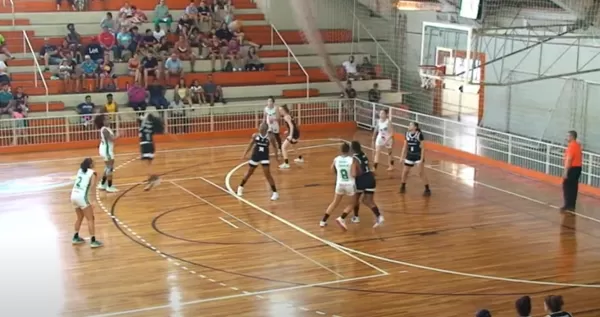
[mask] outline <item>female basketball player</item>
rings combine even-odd
[[[404,166],[402,173],[400,193],[405,193],[406,189],[406,181],[408,174],[413,166],[418,165],[420,178],[423,182],[425,187],[424,196],[430,196],[431,192],[426,174],[425,175],[424,160],[424,155],[425,151],[423,141],[425,140],[417,122],[411,122],[405,136],[406,140],[403,147],[401,157],[405,157]]]
[[[349,202],[341,216],[336,219],[336,221],[343,230],[348,230],[344,220],[348,214],[354,207],[354,197],[356,192],[355,179],[359,173],[359,167],[350,153],[350,148],[349,144],[344,142],[341,147],[341,154],[336,157],[333,161],[331,168],[337,176],[334,198],[330,205],[328,207],[320,224],[321,227],[325,227],[330,214],[339,204],[344,196],[348,196],[352,198]]]
[[[161,120],[148,112],[146,112],[141,116],[140,121],[139,134],[140,140],[141,160],[147,162],[148,174],[147,184],[144,190],[147,191],[160,183],[159,176],[153,173],[152,164],[155,154],[155,149],[153,137],[155,133],[164,133],[164,126]]]
[[[75,183],[71,195],[71,202],[75,208],[77,219],[74,225],[75,234],[72,239],[72,244],[81,244],[86,241],[78,235],[84,216],[86,219],[91,240],[90,245],[93,248],[102,247],[103,244],[95,238],[95,226],[93,209],[89,201],[88,193],[90,192],[90,189],[95,180],[96,174],[92,169],[93,165],[93,161],[91,158],[87,158],[80,164],[80,168],[77,173]]]
[[[283,117],[288,129],[287,133],[287,137],[282,146],[282,155],[284,159],[284,163],[279,166],[279,168],[284,169],[290,169],[288,158],[288,154],[291,146],[293,150],[295,144],[299,141],[300,131],[294,119],[291,117],[289,108],[285,104],[279,107],[279,112]],[[294,161],[297,163],[303,163],[304,161],[302,155],[298,155],[298,156]]]
[[[98,186],[98,189],[113,193],[119,191],[113,186],[114,158],[114,141],[116,136],[110,127],[110,121],[108,115],[101,114],[94,117],[94,122],[100,133],[99,155],[103,158],[105,165],[103,176]]]
[[[361,195],[362,197],[362,203],[371,209],[376,219],[374,226],[374,228],[379,226],[384,222],[384,218],[381,214],[378,207],[374,202],[374,198],[376,186],[376,181],[374,173],[371,170],[369,166],[369,161],[367,155],[363,152],[361,144],[357,141],[352,141],[351,146],[354,159],[357,160],[360,169],[360,173],[356,180],[357,194],[353,197],[355,198],[354,205],[354,215],[351,222],[356,223],[361,222],[358,215]]]
[[[374,170],[376,170],[378,166],[379,158],[382,151],[386,151],[388,155],[388,171],[393,170],[394,159],[392,153],[394,140],[393,137],[393,132],[392,125],[388,117],[389,110],[385,109],[379,112],[379,120],[376,128],[373,135],[373,139],[375,151],[374,158]]]
[[[272,193],[271,200],[278,200],[279,196],[276,187],[275,183],[270,171],[270,163],[269,148],[272,144],[276,154],[278,152],[272,135],[268,134],[268,125],[264,122],[260,124],[258,133],[254,133],[250,142],[241,159],[245,159],[249,151],[252,149],[252,154],[250,160],[248,161],[249,167],[240,184],[237,190],[237,195],[242,197],[244,186],[252,175],[259,164],[262,165],[264,175],[272,189]]]
[[[279,117],[278,112],[275,106],[275,101],[274,97],[270,96],[267,101],[267,105],[264,110],[264,121],[268,124],[269,130],[269,134],[273,135],[277,143],[278,150],[281,150],[282,146],[282,141],[280,136],[279,125]]]

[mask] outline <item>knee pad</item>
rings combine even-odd
[[[114,170],[113,166],[106,166],[104,170],[104,175],[107,176],[112,175],[112,174]]]

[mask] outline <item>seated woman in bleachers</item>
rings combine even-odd
[[[24,91],[22,87],[17,87],[14,92],[13,94],[14,106],[14,111],[16,111],[20,113],[25,117],[27,116],[29,110],[28,105],[28,97],[29,97]]]
[[[10,91],[10,86],[6,85],[2,85],[0,89],[0,117],[4,114],[6,114],[12,117],[14,106],[14,101],[12,93]]]
[[[64,89],[65,93],[69,93],[76,92],[80,91],[81,86],[81,72],[77,69],[77,65],[75,61],[71,55],[67,54],[65,58],[61,62],[58,68],[58,72],[57,77],[63,81],[64,85]]]
[[[201,1],[199,6],[198,9],[198,13],[199,19],[198,17],[199,26],[202,26],[203,23],[207,25],[208,29],[212,26],[213,22],[213,16],[211,10],[206,3],[206,1]]]
[[[114,72],[114,63],[110,61],[107,51],[103,64],[99,67],[98,71],[99,75],[99,82],[98,89],[101,91],[116,91],[118,86],[117,80],[117,76]]]
[[[129,76],[133,76],[134,78],[134,82],[140,82],[141,77],[140,68],[140,58],[138,53],[134,53],[128,61],[128,72]]]
[[[129,105],[133,110],[137,112],[141,115],[145,111],[147,107],[146,98],[146,91],[139,83],[135,82],[129,86],[127,93],[128,97]]]
[[[181,77],[183,78],[180,78],[178,83],[175,87],[174,94],[178,96],[181,101],[185,103],[185,104],[192,105],[191,96],[190,91],[185,82],[185,78]]]
[[[181,133],[187,133],[186,107],[178,94],[175,94],[173,100],[169,106],[170,112],[171,126],[173,130],[172,132],[176,134]]]
[[[227,56],[232,68],[230,69],[233,71],[242,71],[243,69],[242,64],[243,62],[240,55],[240,46],[239,42],[235,39],[231,39],[227,47]]]
[[[199,84],[198,80],[193,80],[192,83],[189,88],[190,95],[190,99],[193,105],[194,104],[204,104],[205,102],[205,97],[203,87]]]
[[[245,64],[245,70],[248,71],[263,71],[265,66],[264,65],[261,61],[256,52],[256,50],[254,47],[250,47],[248,51],[248,52]]]
[[[101,21],[100,23],[100,27],[102,28],[106,27],[107,28],[112,32],[116,33],[119,28],[118,23],[114,18],[113,20],[113,16],[111,12],[107,12],[105,16]]]
[[[173,18],[169,11],[169,7],[165,4],[165,0],[160,0],[158,4],[156,6],[154,10],[154,15],[153,22],[155,26],[160,26],[161,22],[162,23],[166,24],[167,30],[171,32],[171,27],[173,20]]]

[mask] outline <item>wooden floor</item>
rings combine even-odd
[[[578,215],[563,215],[548,205],[560,205],[559,189],[485,167],[478,167],[430,152],[427,161],[433,196],[428,199],[421,197],[422,185],[416,175],[410,177],[406,195],[398,195],[399,171],[379,173],[376,200],[387,218],[384,226],[373,231],[371,213],[363,207],[361,224],[354,224],[344,233],[333,224],[323,230],[317,225],[332,196],[333,177],[328,168],[339,147],[336,139],[311,134],[301,143],[307,162],[288,171],[273,171],[282,197],[278,202],[269,202],[269,189],[259,173],[249,182],[243,201],[228,193],[228,185],[235,189],[247,167],[239,158],[248,139],[161,145],[154,164],[164,176],[161,185],[147,193],[136,183],[143,180],[144,172],[135,147],[117,147],[116,185],[122,190],[116,194],[94,193],[98,236],[106,247],[93,250],[86,245],[72,247],[74,213],[69,202],[70,180],[83,156],[96,154],[96,150],[5,156],[0,167],[0,249],[3,257],[0,275],[0,315],[5,316],[357,316],[418,316],[455,317],[473,316],[476,309],[489,308],[495,316],[513,316],[514,299],[526,293],[534,298],[534,315],[542,315],[544,295],[563,294],[567,309],[579,317],[600,315],[600,208],[597,200],[581,197]],[[368,139],[367,133],[335,135],[345,139]],[[81,233],[87,237],[85,222]]]

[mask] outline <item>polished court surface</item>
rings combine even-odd
[[[92,250],[89,245],[71,246],[75,215],[68,198],[73,177],[83,156],[96,156],[95,150],[0,156],[0,249],[3,259],[0,274],[0,316],[423,316],[473,316],[477,309],[489,308],[495,316],[512,316],[515,298],[530,294],[534,301],[534,316],[543,314],[542,298],[549,294],[564,295],[567,310],[578,316],[600,316],[600,208],[597,200],[581,196],[578,214],[562,214],[555,208],[561,201],[559,188],[431,152],[426,157],[433,196],[428,198],[421,197],[423,187],[417,175],[410,174],[407,194],[398,194],[400,170],[378,172],[376,200],[387,219],[383,227],[374,230],[372,213],[362,206],[360,224],[349,224],[349,231],[342,232],[332,219],[324,230],[317,225],[333,194],[334,177],[328,167],[338,151],[340,140],[357,138],[369,145],[369,133],[338,133],[334,135],[307,135],[300,146],[307,162],[285,171],[272,170],[282,198],[271,203],[269,189],[259,169],[249,182],[242,200],[232,195],[247,167],[241,156],[248,139],[238,139],[159,144],[155,167],[164,176],[161,184],[148,193],[143,191],[144,170],[135,146],[117,147],[115,183],[120,193],[91,192],[96,213],[98,237],[106,246]],[[88,237],[85,221],[80,234]],[[96,171],[103,171],[98,158]]]

